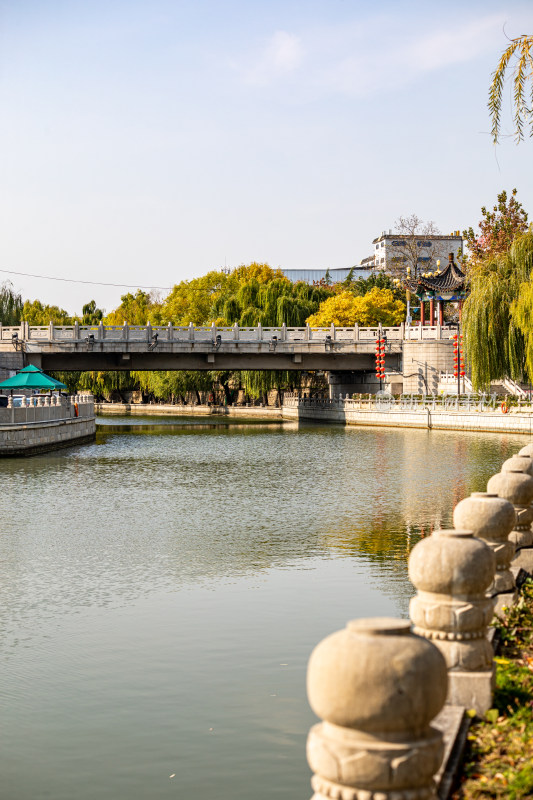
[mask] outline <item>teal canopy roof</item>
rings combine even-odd
[[[49,376],[33,365],[29,365],[19,371],[16,375],[0,383],[0,390],[7,389],[28,389],[51,390],[67,389],[66,385]]]

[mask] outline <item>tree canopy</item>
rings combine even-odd
[[[509,376],[516,380],[533,377],[533,233],[530,229],[527,233],[517,235],[507,252],[490,255],[475,262],[470,273],[470,293],[463,307],[463,325],[467,358],[471,371],[473,384],[476,389],[485,389],[491,381]]]
[[[8,326],[17,325],[20,323],[23,306],[22,298],[20,294],[14,291],[11,282],[7,281],[0,285],[0,324]]]
[[[402,301],[395,299],[392,289],[382,289],[375,287],[362,296],[357,296],[350,292],[346,291],[329,298],[322,303],[316,313],[310,316],[307,321],[310,325],[318,327],[334,324],[343,328],[357,324],[364,326],[372,326],[380,323],[386,326],[393,326],[401,324],[405,318],[406,306]]]
[[[56,325],[71,325],[76,318],[69,315],[67,311],[54,305],[43,304],[38,300],[31,301],[26,300],[23,305],[21,317],[31,325],[38,326],[43,326],[47,325],[51,322]]]
[[[497,197],[497,202],[490,211],[485,206],[481,208],[482,218],[478,225],[479,233],[475,233],[472,227],[462,232],[469,251],[471,261],[489,259],[507,253],[511,246],[516,236],[527,231],[528,225],[528,215],[521,204],[516,198],[517,192],[515,187],[509,197],[504,189]]]

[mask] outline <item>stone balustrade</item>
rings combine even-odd
[[[516,600],[516,585],[514,576],[510,569],[515,550],[514,542],[509,540],[509,535],[515,526],[516,514],[514,507],[509,501],[499,497],[495,493],[475,492],[469,497],[459,502],[454,510],[453,517],[454,524],[458,529],[471,530],[477,538],[483,539],[492,550],[496,561],[496,570],[494,580],[487,593],[495,599],[495,612],[498,613],[504,605],[509,605]]]
[[[532,550],[533,442],[502,465],[502,471],[489,480],[486,492],[477,492],[461,501],[454,510],[455,529],[439,530],[414,546],[409,559],[409,574],[417,593],[410,603],[410,621],[380,618],[357,620],[323,640],[311,654],[308,670],[308,693],[310,705],[322,721],[310,730],[306,752],[313,774],[313,800],[436,800],[435,777],[442,758],[441,724],[435,725],[435,718],[444,706],[462,712],[473,708],[480,716],[492,706],[494,678],[493,650],[487,634],[495,604],[500,612],[503,598],[509,606],[517,597],[514,574],[521,568],[533,573],[533,563],[526,567],[520,560],[522,551]]]
[[[126,323],[116,326],[102,324],[87,326],[78,323],[68,326],[58,326],[51,323],[45,326],[32,326],[24,322],[19,326],[0,326],[0,341],[12,343],[15,335],[18,342],[68,342],[105,341],[139,341],[151,343],[155,334],[158,340],[200,342],[221,336],[221,341],[255,341],[268,340],[275,336],[277,341],[323,340],[327,335],[334,341],[374,341],[385,336],[387,342],[402,341],[450,340],[456,332],[456,327],[443,325],[409,326],[403,324],[393,327],[382,327],[378,325],[369,327],[351,326],[346,327],[331,325],[324,327],[312,327],[308,324],[298,327],[290,327],[285,324],[273,327],[256,326],[240,327],[236,324],[232,326],[194,326],[191,322],[188,326],[162,325],[130,325]]]
[[[19,405],[14,405],[12,396],[8,397],[8,407],[0,407],[0,426],[12,424],[18,425],[84,417],[94,417],[94,397],[90,394],[82,394],[67,397],[63,396],[21,396]]]
[[[410,614],[416,633],[432,640],[444,656],[449,674],[448,703],[474,709],[481,715],[492,706],[493,652],[487,637],[487,630],[493,615],[494,599],[486,594],[494,580],[496,565],[495,555],[484,541],[474,536],[473,532],[452,529],[436,531],[432,536],[422,540],[413,548],[409,560],[409,576],[418,593],[410,603]]]

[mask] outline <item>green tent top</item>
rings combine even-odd
[[[0,383],[0,391],[4,389],[28,389],[51,390],[67,389],[66,385],[45,374],[38,368],[32,365],[31,364],[19,371],[16,375]]]

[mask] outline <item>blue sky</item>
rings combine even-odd
[[[533,217],[533,141],[516,146],[510,137],[496,148],[491,143],[486,103],[490,76],[509,37],[533,32],[533,2],[454,2],[373,2],[353,0],[295,1],[151,0],[0,0],[0,267],[5,270],[126,284],[168,286],[225,264],[232,266],[256,260],[290,268],[351,266],[372,252],[371,240],[400,216],[412,213],[435,222],[444,233],[478,224],[481,205],[492,205],[500,189],[517,187],[522,203]],[[75,313],[89,299],[110,310],[126,289],[71,284],[10,276],[24,296],[57,303]]]

